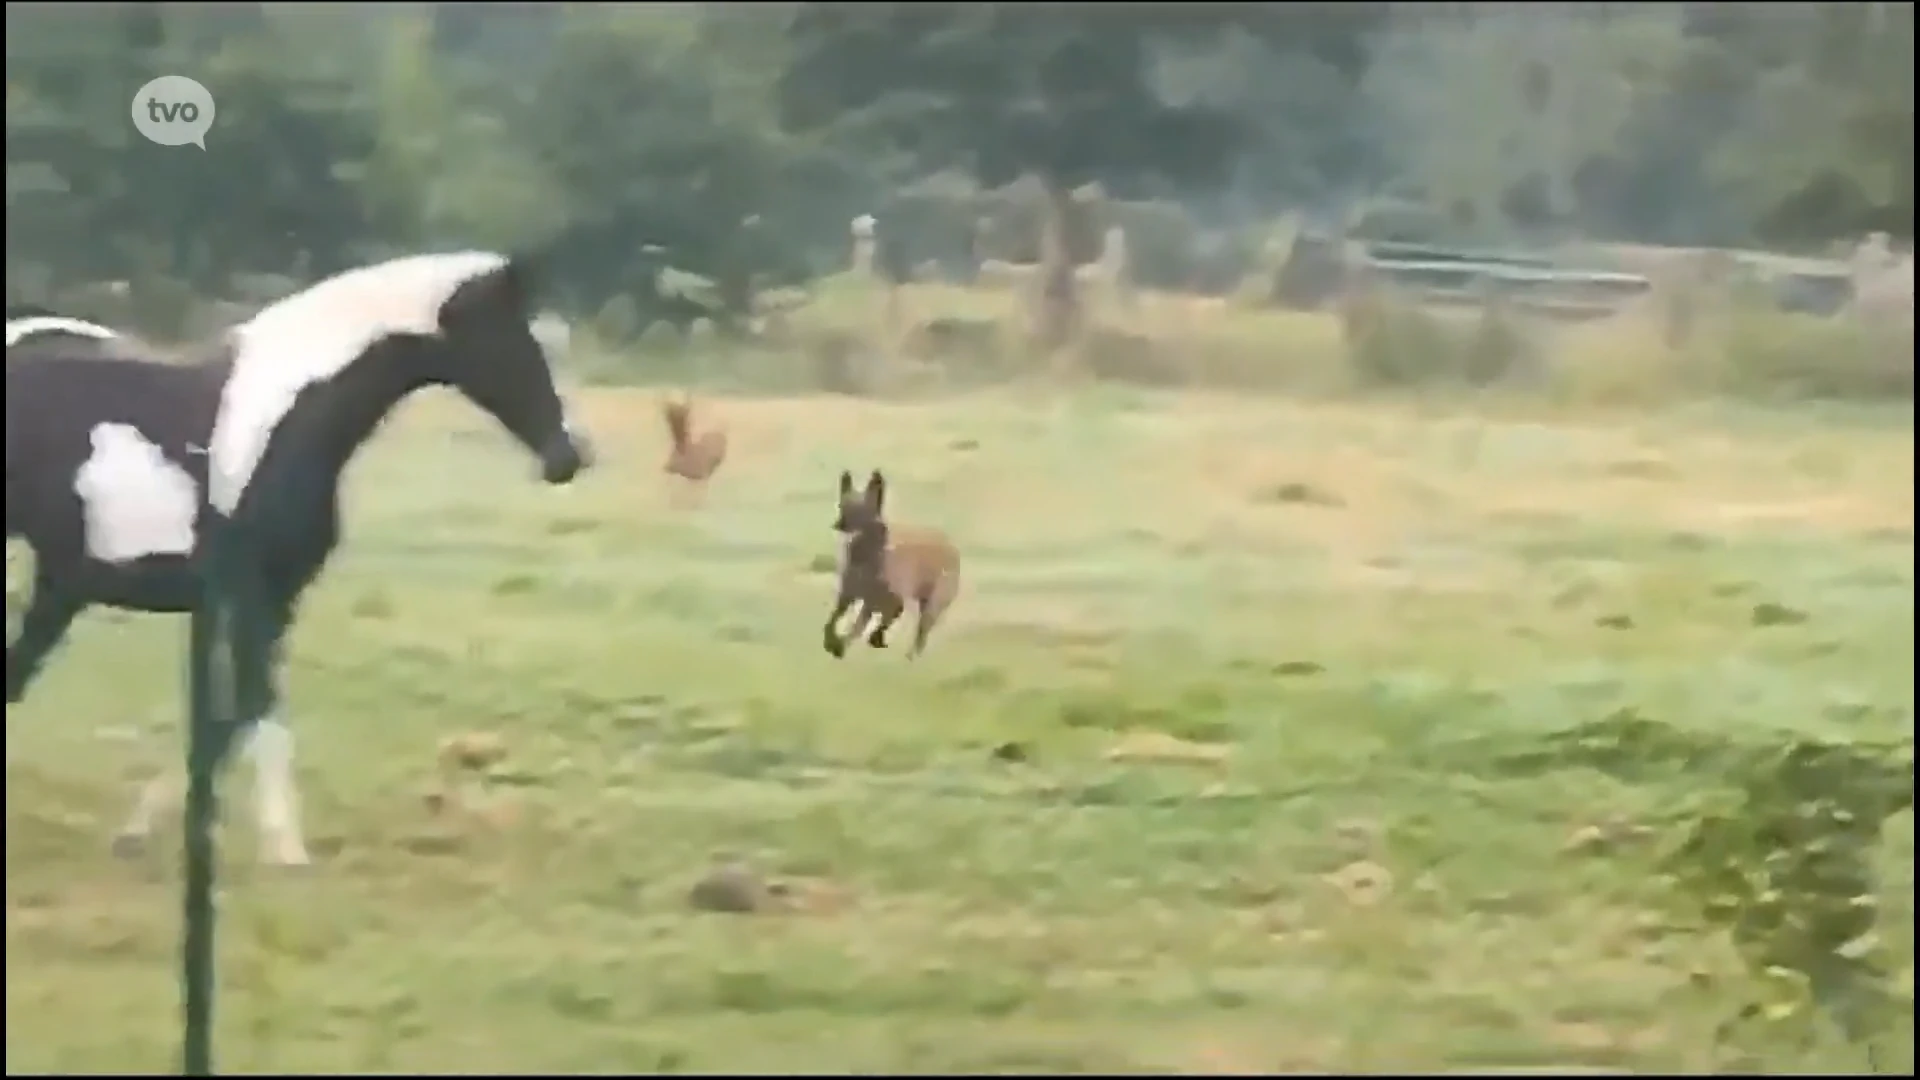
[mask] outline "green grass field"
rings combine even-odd
[[[315,868],[282,874],[255,868],[247,769],[229,780],[219,1054],[230,1071],[1261,1072],[1494,1069],[1847,1071],[1864,1067],[1860,1051],[1823,1030],[1808,1046],[1764,1030],[1716,1047],[1713,1028],[1741,1002],[1748,979],[1723,938],[1673,930],[1642,845],[1586,843],[1683,802],[1696,779],[1685,767],[1631,781],[1588,770],[1500,771],[1499,755],[1625,708],[1709,738],[1884,738],[1911,728],[1914,707],[1912,422],[1711,411],[1568,416],[1512,408],[1314,405],[1104,391],[1023,404],[1007,394],[907,405],[828,398],[718,402],[735,447],[703,507],[671,504],[651,394],[599,390],[585,410],[606,462],[572,489],[542,489],[504,436],[449,402],[418,402],[363,457],[350,479],[349,539],[297,625],[288,676]],[[7,1071],[166,1070],[177,1052],[177,829],[144,861],[113,861],[106,845],[142,777],[179,759],[184,621],[91,613],[7,726]],[[895,518],[946,527],[966,556],[966,589],[923,662],[860,647],[835,663],[819,647],[837,470],[887,468]],[[779,911],[734,916],[693,910],[688,889],[717,862],[738,859],[787,884]],[[1881,860],[1888,946],[1912,994],[1912,814],[1888,825]],[[504,756],[481,774],[448,776],[443,739],[496,736]],[[1911,1012],[1883,1065],[1913,1068]],[[1805,614],[1805,621],[1755,625],[1764,603]]]

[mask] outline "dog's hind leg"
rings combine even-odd
[[[924,652],[928,639],[957,594],[959,583],[957,571],[952,571],[940,578],[934,587],[921,596],[918,602],[914,641],[908,653],[909,659],[917,658]]]
[[[923,653],[932,630],[937,623],[939,616],[939,611],[930,611],[928,605],[922,601],[917,607],[914,639],[907,655],[909,659],[914,659]]]

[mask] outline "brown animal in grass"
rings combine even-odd
[[[864,491],[856,493],[850,473],[843,471],[840,477],[838,514],[833,527],[845,536],[836,601],[824,628],[823,646],[835,657],[843,657],[848,642],[862,633],[873,618],[880,619],[866,639],[871,647],[886,648],[885,635],[910,601],[916,608],[915,640],[908,654],[910,659],[923,653],[929,636],[955,598],[960,586],[960,559],[956,548],[945,535],[936,529],[890,525],[883,516],[885,480],[877,470],[872,473]],[[838,622],[848,609],[858,604],[859,610],[847,636],[838,635]]]
[[[666,400],[661,406],[671,442],[670,450],[662,471],[685,479],[696,491],[704,491],[704,485],[725,460],[727,449],[727,437],[724,431],[716,428],[695,434],[692,428],[692,404],[690,399]]]

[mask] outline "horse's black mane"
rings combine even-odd
[[[60,317],[58,313],[41,306],[29,304],[8,304],[5,317],[7,321],[13,321],[18,319],[42,317]]]

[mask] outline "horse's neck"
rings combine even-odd
[[[323,412],[314,434],[320,455],[331,476],[333,485],[337,487],[340,475],[360,449],[374,438],[402,401],[424,387],[424,383],[408,381],[381,387],[377,393],[342,394]]]
[[[363,445],[370,442],[400,402],[427,384],[422,381],[398,377],[368,380],[348,380],[325,385],[300,402],[283,423],[287,425],[280,437],[288,444],[273,453],[284,458],[274,470],[297,486],[306,496],[329,507],[336,502],[342,474]]]

